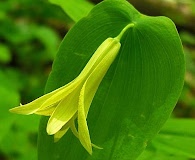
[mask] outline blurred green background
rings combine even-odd
[[[37,135],[39,121],[40,117],[35,115],[27,116],[11,114],[8,110],[13,107],[17,106],[21,103],[24,104],[42,95],[44,91],[44,87],[48,76],[51,70],[52,63],[61,41],[64,36],[74,23],[60,7],[53,5],[46,0],[0,0],[0,105],[0,160],[32,160],[37,159],[36,147],[38,134]],[[176,24],[184,47],[184,51],[186,59],[186,74],[184,87],[179,101],[173,113],[172,117],[185,118],[195,118],[195,0],[129,0],[140,12],[153,16],[164,15],[171,18]],[[97,3],[101,1],[94,0],[93,3]]]

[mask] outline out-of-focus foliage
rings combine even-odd
[[[182,94],[181,93],[180,104],[181,106],[184,110],[183,109],[184,113],[182,114],[187,114],[183,116],[186,116],[195,117],[195,34],[187,31],[183,31],[179,33],[182,40],[184,48],[184,50],[186,58],[186,70],[185,83]]]
[[[59,0],[49,0],[51,3],[61,6],[66,13],[76,22],[82,18],[83,17],[87,15],[92,8],[93,8],[94,4],[90,3],[89,1],[81,0],[73,0],[69,1]]]
[[[6,160],[10,159],[19,160],[32,160],[37,159],[36,151],[37,141],[37,133],[39,120],[39,116],[20,116],[9,113],[9,109],[22,103],[26,103],[43,94],[44,88],[54,57],[62,38],[67,30],[72,24],[72,22],[60,8],[51,4],[45,0],[41,1],[39,0],[4,0],[0,2],[0,105],[0,160]]]
[[[167,122],[156,137],[147,147],[147,148],[138,159],[139,160],[168,160],[189,160],[189,158],[195,158],[195,154],[194,150],[195,146],[195,120],[189,119],[182,119],[172,118],[167,121]]]
[[[190,29],[194,31],[195,31],[195,1],[193,0],[128,0],[133,4],[134,4],[136,8],[149,15],[163,15],[169,17],[179,26]]]

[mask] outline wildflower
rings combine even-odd
[[[57,142],[70,128],[73,133],[80,141],[83,146],[88,152],[90,154],[92,154],[92,146],[98,148],[97,146],[91,143],[89,132],[86,119],[91,104],[98,87],[110,66],[116,57],[120,49],[121,45],[119,41],[122,35],[127,28],[125,27],[121,32],[118,37],[112,38],[107,38],[98,48],[95,52],[79,75],[73,80],[67,84],[49,93],[44,95],[37,99],[27,104],[23,105],[10,109],[11,112],[15,113],[28,115],[31,114],[35,114],[47,116],[51,116],[50,117],[47,124],[47,133],[50,135],[54,135],[54,141]],[[78,128],[75,127],[75,122],[76,118],[78,121]]]

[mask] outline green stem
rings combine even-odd
[[[123,29],[117,37],[115,37],[116,39],[120,41],[125,32],[130,28],[134,26],[134,23],[131,23],[129,24],[123,28]]]

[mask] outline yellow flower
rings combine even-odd
[[[119,41],[121,37],[128,27],[134,26],[131,24],[125,27],[117,37],[113,38],[107,38],[98,48],[88,62],[80,74],[73,80],[67,84],[27,104],[16,107],[9,110],[15,113],[28,115],[32,113],[46,116],[50,116],[47,125],[47,133],[50,135],[54,135],[54,142],[58,141],[68,130],[70,128],[75,136],[79,139],[84,148],[88,151],[89,154],[92,154],[92,146],[99,148],[91,143],[89,132],[86,119],[91,103],[100,83],[105,75],[110,66],[116,57],[120,49],[121,45]],[[79,120],[78,121],[78,128],[75,127],[75,119]]]

